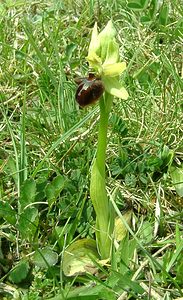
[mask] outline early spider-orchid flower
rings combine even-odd
[[[119,98],[127,100],[129,94],[119,81],[119,77],[123,72],[126,68],[126,62],[119,62],[119,46],[117,42],[115,37],[116,35],[116,31],[111,20],[107,24],[105,28],[99,33],[97,29],[97,23],[95,23],[92,33],[91,41],[89,47],[88,55],[86,58],[89,64],[89,67],[96,72],[97,76],[101,78],[105,89],[108,93]]]

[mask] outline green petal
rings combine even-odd
[[[106,76],[115,77],[121,74],[126,68],[126,63],[124,62],[120,63],[106,64],[103,65],[103,75]]]
[[[94,52],[96,53],[97,50],[100,46],[100,42],[98,36],[97,24],[96,22],[92,31],[92,34],[90,43],[88,52],[88,56],[90,56],[90,54]]]
[[[99,34],[99,39],[101,39],[110,38],[110,39],[116,36],[116,31],[114,26],[112,20],[110,20],[105,27]]]
[[[102,77],[102,81],[104,85],[106,91],[110,94],[119,98],[126,100],[128,97],[129,96],[127,91],[126,90],[120,83],[117,78]]]
[[[104,64],[110,64],[117,63],[119,60],[119,46],[115,39],[116,38],[114,38],[109,41],[108,46],[107,52]]]

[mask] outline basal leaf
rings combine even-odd
[[[0,217],[2,218],[12,225],[15,225],[16,221],[16,212],[10,204],[6,201],[4,201],[0,200]]]
[[[94,240],[90,239],[83,239],[74,242],[68,247],[66,249],[64,253],[63,262],[63,270],[65,275],[68,276],[75,276],[79,274],[83,274],[87,272],[94,274],[97,270],[94,261],[98,259],[98,255],[96,247],[96,243]],[[90,258],[92,257],[93,259]]]
[[[27,277],[30,267],[28,262],[26,261],[20,261],[16,267],[12,270],[9,276],[9,278],[12,282],[17,284],[21,282]]]
[[[35,254],[34,255],[33,260],[36,266],[43,268],[48,268],[55,265],[58,261],[58,254],[54,251],[51,249],[47,247],[44,247],[46,248],[36,250]]]
[[[22,210],[28,205],[34,202],[36,193],[36,184],[34,180],[32,179],[27,179],[24,183],[22,187],[21,187],[20,204]]]

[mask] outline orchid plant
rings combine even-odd
[[[93,30],[87,58],[86,58],[89,64],[90,69],[95,72],[96,76],[100,78],[104,86],[105,91],[99,102],[100,106],[100,117],[98,137],[98,143],[96,156],[94,159],[91,174],[90,195],[96,214],[96,240],[98,249],[101,259],[106,259],[110,258],[111,253],[114,228],[114,212],[107,195],[105,177],[105,163],[107,143],[107,129],[109,116],[114,96],[123,99],[128,99],[128,94],[126,90],[121,84],[119,80],[119,75],[126,69],[126,62],[119,62],[119,46],[115,39],[116,31],[111,20],[110,20],[102,31],[99,34],[95,23]]]
[[[112,21],[109,21],[104,29],[99,34],[97,30],[97,24],[95,24],[93,30],[87,58],[91,72],[89,78],[80,83],[76,93],[76,100],[81,106],[85,106],[85,99],[87,104],[91,104],[93,99],[97,100],[99,94],[100,116],[98,138],[97,152],[93,162],[91,172],[90,195],[92,203],[96,213],[96,223],[95,227],[96,237],[96,241],[92,239],[87,238],[75,241],[65,249],[63,257],[63,271],[66,276],[72,276],[89,272],[95,274],[96,270],[95,260],[99,260],[101,264],[106,264],[111,258],[113,239],[116,238],[115,225],[115,214],[114,209],[108,197],[106,189],[105,172],[105,165],[107,142],[107,133],[108,121],[114,96],[123,99],[127,99],[128,94],[124,87],[120,83],[119,78],[120,74],[125,70],[127,64],[119,61],[119,46],[115,39],[116,33]]]

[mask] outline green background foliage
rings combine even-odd
[[[0,297],[23,299],[118,299],[123,296],[127,299],[148,299],[148,293],[153,293],[155,299],[174,299],[182,297],[183,279],[182,248],[182,229],[183,185],[182,166],[183,162],[182,117],[183,106],[182,61],[183,18],[181,1],[104,0],[24,1],[5,0],[0,2],[0,282]],[[87,76],[88,68],[85,58],[87,54],[91,31],[95,22],[102,29],[111,17],[116,27],[121,59],[127,63],[127,69],[120,79],[129,93],[129,98],[125,100],[114,99],[113,107],[108,126],[107,168],[107,192],[114,202],[116,213],[121,217],[124,211],[129,209],[133,210],[132,224],[126,238],[116,244],[116,250],[113,254],[111,265],[103,264],[94,261],[97,270],[96,274],[79,275],[69,278],[63,274],[63,252],[76,240],[84,238],[94,238],[95,226],[95,216],[89,195],[90,168],[96,151],[99,109],[97,105],[80,110],[75,100],[76,85],[75,77]]]

